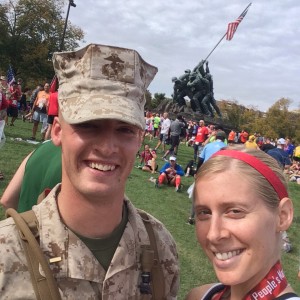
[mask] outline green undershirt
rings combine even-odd
[[[90,250],[105,270],[107,271],[111,261],[120,241],[128,221],[128,210],[126,205],[124,205],[123,208],[122,218],[121,222],[108,237],[104,238],[91,238],[85,237],[77,233],[75,233],[85,244]]]

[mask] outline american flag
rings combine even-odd
[[[57,91],[58,85],[58,79],[56,75],[55,74],[51,82],[50,87],[50,92],[53,93],[56,91]]]
[[[11,65],[10,64],[7,72],[7,82],[9,86],[11,86],[13,82],[17,81],[15,79],[15,78],[13,70]]]
[[[248,9],[246,9],[237,19],[237,20],[228,24],[227,32],[226,35],[226,39],[230,41],[233,37],[235,32],[236,32],[238,26],[241,22],[247,13],[248,11]]]

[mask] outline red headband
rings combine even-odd
[[[212,157],[217,156],[221,156],[219,155],[230,157],[237,159],[246,163],[256,170],[265,177],[272,186],[277,194],[280,200],[284,198],[284,197],[288,197],[288,194],[286,189],[284,185],[278,177],[272,170],[272,169],[260,160],[257,158],[247,153],[235,150],[221,150],[212,155]]]

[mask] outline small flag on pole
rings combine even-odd
[[[238,26],[241,22],[247,13],[248,11],[248,7],[237,19],[237,20],[228,24],[228,27],[226,35],[226,39],[230,41],[233,37],[235,32],[236,32]]]
[[[55,74],[51,82],[50,87],[50,92],[53,93],[56,91],[57,91],[58,85],[58,79],[56,75]]]
[[[12,84],[12,83],[16,81],[15,78],[13,70],[11,65],[10,64],[7,72],[7,83],[10,87]]]

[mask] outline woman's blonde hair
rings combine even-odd
[[[273,209],[277,208],[280,200],[278,195],[272,186],[266,178],[259,172],[253,167],[241,160],[227,156],[218,155],[211,158],[203,164],[196,175],[195,184],[205,178],[211,177],[216,174],[226,172],[224,171],[233,170],[248,180],[249,184],[257,194],[257,196],[261,198],[269,208]],[[261,150],[251,149],[243,149],[239,151],[250,154],[255,157],[261,161],[265,164],[272,170],[282,183],[286,190],[287,188],[287,180],[281,168],[275,159]],[[233,190],[234,188],[234,184],[239,184],[233,182]]]

